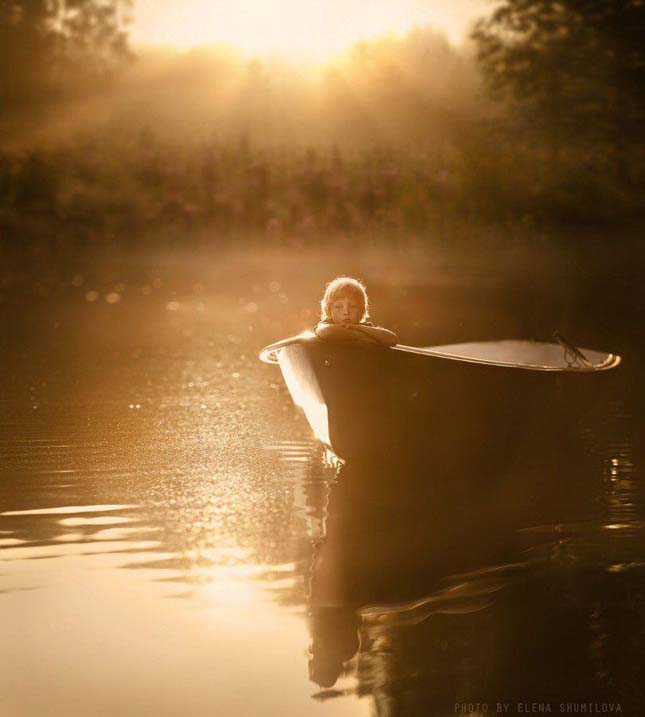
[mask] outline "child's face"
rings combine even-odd
[[[341,324],[348,323],[355,324],[359,323],[362,317],[363,309],[362,305],[355,297],[346,294],[336,297],[331,304],[331,319],[334,324]]]

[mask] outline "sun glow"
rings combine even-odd
[[[478,0],[452,0],[451,4],[440,0],[383,0],[367,3],[363,0],[279,0],[272,2],[260,0],[138,0],[131,34],[135,44],[175,46],[181,49],[210,44],[223,44],[253,55],[278,54],[291,57],[324,60],[344,50],[359,40],[389,33],[405,33],[417,25],[432,25],[445,33],[452,42],[461,42],[478,4]]]

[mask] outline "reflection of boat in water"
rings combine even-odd
[[[433,455],[449,462],[456,456],[486,458],[508,448],[515,439],[518,424],[525,425],[560,396],[562,401],[557,410],[566,421],[582,413],[594,394],[590,382],[597,382],[597,375],[619,366],[620,356],[587,350],[582,353],[558,336],[559,344],[519,341],[484,342],[424,348],[401,346],[386,348],[360,344],[323,342],[310,332],[266,347],[261,354],[262,361],[279,364],[294,402],[303,409],[316,436],[342,459],[358,456],[408,452],[427,448],[431,442]]]
[[[361,607],[378,604],[398,605],[434,593],[444,575],[510,559],[513,540],[509,528],[510,515],[505,507],[465,499],[459,485],[438,467],[437,471],[446,480],[428,481],[427,466],[404,466],[398,463],[363,464],[355,461],[342,466],[329,492],[325,507],[325,533],[314,544],[307,584],[308,621],[312,639],[309,666],[309,677],[323,688],[331,688],[350,667],[349,662],[360,650]]]
[[[310,634],[309,675],[323,690],[314,696],[320,700],[352,694],[373,699],[374,714],[398,716],[454,713],[456,704],[480,703],[492,705],[503,695],[507,704],[541,702],[557,713],[560,704],[598,703],[631,705],[642,704],[640,671],[643,633],[632,601],[643,594],[643,561],[634,557],[643,544],[635,536],[617,551],[613,532],[592,521],[595,539],[582,524],[558,522],[578,515],[584,501],[583,514],[590,515],[604,494],[602,484],[590,482],[588,472],[575,451],[561,459],[566,482],[558,471],[548,472],[537,485],[545,512],[537,518],[548,522],[533,529],[536,500],[527,498],[529,480],[521,472],[507,482],[525,484],[520,492],[488,491],[486,501],[465,499],[452,477],[434,465],[438,480],[428,480],[428,465],[403,468],[398,462],[365,464],[355,461],[342,465],[325,502],[325,535],[315,543],[307,581],[307,609]],[[554,500],[553,486],[560,486],[561,496]],[[398,480],[386,479],[391,472]]]

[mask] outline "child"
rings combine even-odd
[[[365,286],[359,281],[353,278],[341,276],[330,282],[326,287],[324,295],[321,301],[321,319],[314,331],[319,338],[328,341],[357,341],[376,344],[384,346],[395,346],[398,340],[394,333],[384,328],[374,326],[369,320],[369,307],[367,294]]]

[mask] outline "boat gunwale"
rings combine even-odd
[[[399,344],[392,347],[374,347],[430,357],[480,365],[506,368],[555,373],[592,373],[609,370],[617,367],[621,362],[621,356],[611,353],[607,354],[605,359],[599,363],[588,366],[581,365],[551,366],[536,364],[523,364],[472,357],[433,350],[433,347],[416,347]],[[294,344],[303,345],[310,343],[324,344],[330,347],[341,345],[323,341],[311,331],[306,331],[296,336],[290,337],[269,345],[262,349],[259,355],[261,361],[268,364],[279,364],[278,353],[282,350]],[[555,346],[557,344],[546,344]],[[352,345],[348,343],[344,346]]]
[[[432,347],[415,347],[397,344],[394,348],[403,352],[476,364],[528,370],[561,373],[591,373],[608,370],[617,367],[621,362],[621,357],[614,354],[607,354],[606,358],[599,363],[588,366],[571,365],[565,366],[551,366],[536,364],[523,364],[464,356],[459,354],[453,354],[435,351]]]

